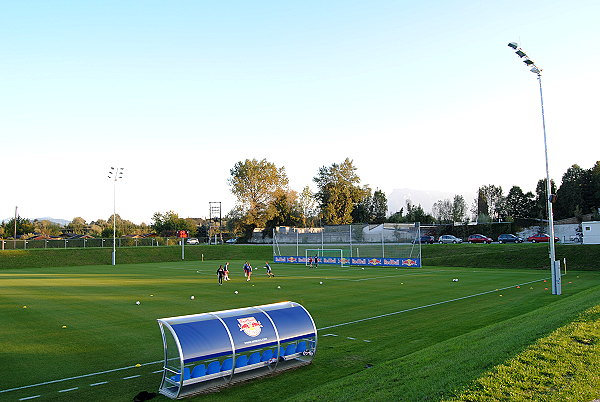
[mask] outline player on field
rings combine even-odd
[[[225,281],[229,281],[230,280],[229,275],[229,271],[228,266],[229,268],[229,262],[226,262],[226,263],[223,269],[224,271],[224,279]]]
[[[265,262],[265,264],[266,264],[264,268],[266,269],[266,273],[268,276],[269,277],[274,277],[274,273],[273,275],[272,270],[268,262]]]
[[[217,271],[218,281],[219,285],[222,285],[223,282],[224,272],[222,265],[220,265]]]
[[[247,279],[245,280],[249,281],[251,280],[252,268],[250,264],[248,264],[247,267]]]

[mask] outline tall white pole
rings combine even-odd
[[[545,122],[542,87],[541,76],[541,70],[527,55],[518,45],[516,42],[512,42],[507,45],[516,50],[515,54],[521,58],[528,67],[532,67],[530,71],[536,74],[538,79],[540,91],[541,109],[544,140],[544,150],[545,156],[547,204],[549,228],[549,243],[550,265],[552,280],[552,294],[557,295],[561,295],[561,284],[560,261],[556,261],[555,256],[555,249],[554,238],[555,236],[552,204],[551,183],[549,173],[549,168],[547,146],[547,140]]]
[[[559,295],[562,293],[561,286],[561,278],[560,267],[555,258],[555,236],[552,199],[551,184],[549,173],[549,167],[547,145],[547,140],[545,122],[541,74],[540,72],[537,73],[540,91],[541,109],[543,129],[546,176],[547,205],[550,236],[549,243],[550,265],[552,280],[552,294]]]
[[[13,248],[16,249],[16,238],[17,230],[17,219],[18,213],[17,215],[18,207],[19,206],[15,206],[14,226],[14,230],[13,241],[14,241]]]
[[[117,175],[116,173],[114,178],[113,185],[113,241],[112,262],[112,266],[116,265],[116,185]]]
[[[118,179],[122,178],[124,168],[115,167],[111,167],[108,177],[113,180],[113,239],[112,262],[112,266],[116,265],[116,183]]]

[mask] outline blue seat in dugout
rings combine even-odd
[[[161,394],[174,399],[217,390],[235,383],[308,364],[313,360],[317,344],[317,331],[313,319],[305,308],[295,302],[282,302],[273,304],[185,316],[157,319],[163,340],[164,354],[163,375],[159,390]],[[178,374],[183,372],[183,380]]]
[[[264,351],[260,360],[263,362],[266,362],[270,360],[273,356],[273,350],[269,349],[269,350]]]
[[[207,374],[214,374],[220,372],[221,367],[221,363],[218,361],[213,361],[208,365]]]
[[[204,364],[200,364],[200,365],[195,366],[193,370],[192,369],[191,377],[195,378],[204,376],[206,373],[206,367]]]
[[[259,363],[261,360],[261,356],[260,352],[255,352],[251,354],[248,360],[248,365],[251,365]]]
[[[190,379],[191,377],[190,369],[187,367],[185,367],[183,371],[184,375],[184,380]],[[171,380],[179,382],[180,380],[180,376],[181,375],[177,374],[173,376],[172,375]]]
[[[296,353],[296,344],[289,344],[286,348],[284,354],[284,356],[288,356],[293,354]]]
[[[220,371],[224,371],[231,370],[233,367],[233,359],[231,358],[227,358],[229,359],[225,359],[222,364],[221,367]]]
[[[306,341],[301,341],[303,342],[299,342],[296,348],[296,353],[303,353],[306,349]]]
[[[242,355],[238,357],[237,357],[235,365],[236,368],[244,367],[244,366],[248,365],[248,358],[246,355]]]

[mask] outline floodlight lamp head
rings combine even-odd
[[[522,61],[528,66],[533,65],[534,63],[533,61],[527,58]]]
[[[534,66],[530,71],[536,74],[540,75],[542,70],[541,70]]]
[[[519,45],[515,42],[511,42],[507,45],[510,47],[516,50],[518,46]]]
[[[526,53],[524,52],[520,49],[515,52],[520,58],[527,57]]]

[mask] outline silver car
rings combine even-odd
[[[439,237],[438,242],[438,243],[443,244],[453,243],[454,244],[462,243],[462,239],[456,237],[452,235],[443,235]]]

